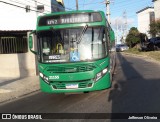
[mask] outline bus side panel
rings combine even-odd
[[[107,73],[105,76],[95,83],[94,90],[101,90],[106,89],[111,87],[110,74],[111,73]]]

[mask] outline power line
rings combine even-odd
[[[127,5],[123,6],[120,6],[123,8],[120,8],[116,7],[116,10],[114,6],[114,8],[111,7],[111,12],[113,12],[113,13],[118,11],[121,10],[121,9],[129,6]],[[134,11],[132,9],[128,9],[130,10],[126,10],[128,11],[131,10],[129,11]],[[141,5],[138,5],[138,7],[141,7]],[[128,4],[131,5],[133,6],[133,4]],[[105,8],[104,6],[103,9]],[[137,11],[138,11],[138,10],[137,9]],[[135,13],[136,13],[136,12],[135,11]]]
[[[21,8],[26,9],[26,7],[24,7],[10,3],[2,1],[0,1],[1,2],[5,4],[11,5],[17,7]],[[30,10],[32,11],[39,12],[39,11],[31,9]]]
[[[16,3],[23,5],[27,5],[29,4],[27,4],[20,2],[12,0],[9,1]],[[37,9],[37,7],[29,5],[33,8]],[[46,11],[45,9],[45,12],[49,12],[51,11]],[[28,0],[27,2],[29,2]]]
[[[104,1],[100,1],[102,2],[97,2],[91,3],[91,2],[84,4],[78,4],[81,5],[88,5],[100,3],[102,4]],[[93,1],[94,0],[92,0],[92,1]]]
[[[26,9],[26,5],[28,5],[23,3],[22,2],[10,0],[11,1],[15,3],[22,4],[20,5],[25,5],[25,7],[11,3],[2,1],[0,1],[1,2],[5,4],[11,5],[19,8]],[[29,8],[30,11],[39,12],[40,13],[38,10],[30,9]],[[50,7],[50,6],[45,4],[40,2],[36,2],[42,4],[46,6]],[[52,4],[51,6],[55,6],[58,8],[62,8],[56,5],[54,5]],[[45,12],[50,12],[51,11],[46,11],[45,9]],[[38,8],[31,6],[36,9]],[[25,0],[28,2],[31,2],[29,1]],[[35,3],[35,0],[31,0],[34,1]],[[47,13],[43,13],[45,14]]]
[[[83,4],[79,4],[79,6],[83,6],[95,4],[100,3],[98,4],[103,4],[103,0],[102,2],[98,2],[90,3]],[[71,6],[74,7],[76,6]]]
[[[52,6],[54,7],[63,8],[56,5],[57,4],[52,3],[51,7]],[[50,7],[50,6],[41,2],[37,2],[39,1],[36,2],[44,5]],[[73,9],[65,7],[64,8],[69,10],[73,10]],[[30,1],[34,1],[36,0],[32,0]]]

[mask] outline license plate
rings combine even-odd
[[[69,89],[74,89],[78,88],[78,84],[66,84],[66,88]]]

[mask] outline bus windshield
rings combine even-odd
[[[51,63],[68,62],[87,61],[99,59],[106,57],[107,53],[107,43],[106,38],[105,31],[104,27],[87,27],[84,33],[84,28],[80,27],[80,28],[61,29],[57,30],[53,29],[45,31],[42,31],[38,32],[38,45],[39,49],[38,50],[40,57],[40,61],[43,63]]]

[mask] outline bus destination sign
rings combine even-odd
[[[77,17],[73,17],[69,18],[70,17],[66,18],[68,17],[64,18],[60,18],[59,20],[55,19],[53,19],[47,20],[47,25],[61,24],[75,23],[89,22],[89,16],[81,16],[83,17],[78,16]]]
[[[40,18],[39,22],[39,26],[55,25],[60,24],[67,24],[80,23],[93,22],[97,22],[102,21],[102,17],[101,17],[100,13],[93,12],[95,13],[87,13],[71,14],[61,15],[47,16]]]

